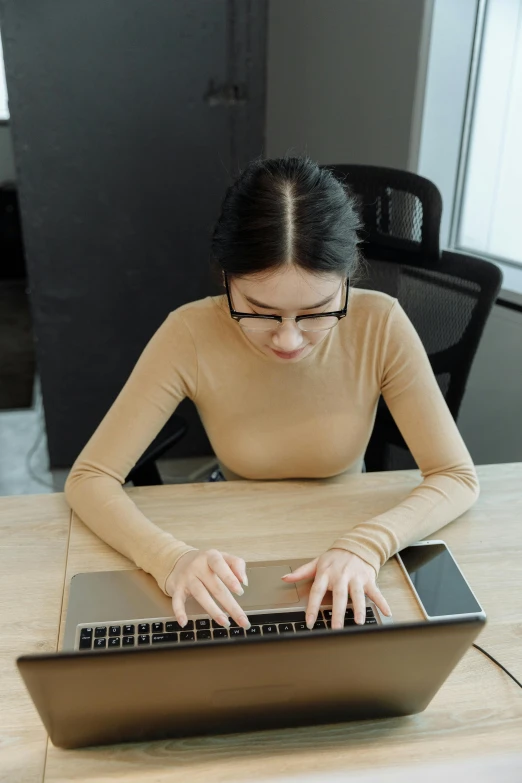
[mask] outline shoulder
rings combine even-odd
[[[208,297],[185,304],[170,313],[160,329],[168,343],[178,346],[182,344],[191,345],[198,355],[207,355],[216,351],[222,351],[224,346],[238,337],[234,329],[235,323],[230,317],[225,297]]]
[[[209,297],[202,299],[187,303],[172,311],[167,318],[166,323],[172,330],[184,329],[194,335],[214,329],[223,316],[222,297]]]
[[[397,299],[379,291],[354,288],[350,290],[348,308],[348,314],[353,321],[362,321],[366,323],[372,322],[374,324],[378,322],[386,323],[391,313],[399,307]]]

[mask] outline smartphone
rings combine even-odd
[[[456,617],[463,617],[471,615],[479,615],[485,618],[485,613],[466,580],[445,542],[441,540],[430,540],[418,542],[400,551],[396,556],[400,565],[417,597],[426,619]]]

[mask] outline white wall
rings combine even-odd
[[[416,116],[419,78],[422,83],[425,77],[425,57],[422,50],[425,15],[432,4],[426,0],[286,0],[271,0],[269,12],[266,149],[269,156],[279,156],[291,151],[308,154],[321,163],[345,163],[352,162],[408,168],[412,146],[418,148]]]
[[[0,183],[7,181],[11,181],[15,179],[15,169],[12,145],[11,140],[10,128],[6,125],[0,125]]]

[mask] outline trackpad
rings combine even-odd
[[[292,568],[288,565],[271,566],[249,567],[247,573],[249,584],[245,589],[245,595],[238,599],[243,608],[248,607],[252,608],[257,606],[268,608],[289,605],[300,601],[296,585],[283,582],[281,577],[291,572]]]
[[[233,594],[234,598],[244,609],[265,608],[276,608],[299,603],[300,599],[296,586],[282,581],[281,576],[291,572],[291,567],[285,564],[270,566],[249,566],[247,572],[249,586],[244,588],[245,592],[243,596],[239,597]],[[187,613],[192,614],[201,613],[201,608],[193,598],[189,598],[186,603]]]

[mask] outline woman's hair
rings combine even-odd
[[[354,195],[329,170],[321,168],[307,157],[285,157],[276,159],[256,160],[250,163],[227,190],[212,238],[212,257],[222,270],[233,278],[271,271],[292,263],[312,273],[337,273],[342,276],[353,278],[359,265],[358,239],[357,230],[361,227]]]

